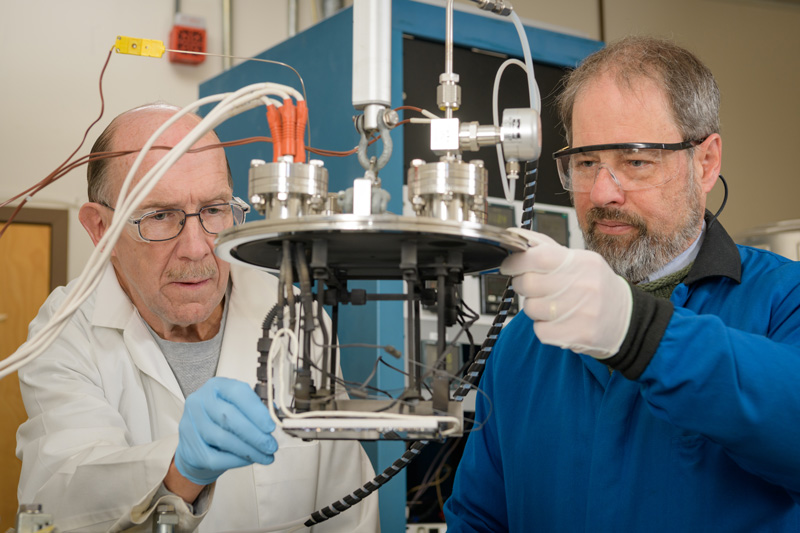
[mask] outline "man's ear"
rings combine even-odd
[[[704,192],[708,194],[714,186],[721,171],[721,163],[722,141],[719,134],[715,133],[707,138],[699,148],[699,162],[701,166],[701,185]]]
[[[87,202],[80,207],[79,214],[79,220],[88,233],[96,247],[108,228],[108,222],[103,211],[109,209],[98,203],[92,202]]]

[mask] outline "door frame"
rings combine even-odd
[[[51,259],[50,280],[50,287],[51,291],[59,286],[66,285],[67,279],[68,237],[68,228],[69,218],[68,209],[22,208],[14,219],[15,223],[43,224],[51,226],[51,242],[50,255]],[[1,207],[0,212],[0,223],[4,223],[11,217],[16,207]]]

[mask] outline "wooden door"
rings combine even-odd
[[[54,226],[52,219],[41,223],[15,222],[0,239],[0,359],[4,359],[13,353],[26,340],[28,323],[34,318],[55,283],[52,276],[54,238],[66,233],[66,211],[63,217],[58,217],[59,228]],[[0,380],[0,473],[0,532],[14,526],[17,504],[17,486],[21,464],[15,455],[16,429],[26,418],[26,413],[20,397],[18,380],[15,373]],[[31,219],[28,212],[22,219]]]

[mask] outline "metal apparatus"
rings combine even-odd
[[[47,530],[51,532],[57,531],[53,524],[52,515],[42,512],[42,505],[37,503],[32,504],[21,504],[16,515],[15,528],[9,532],[14,533],[33,533],[39,531]]]
[[[389,107],[391,0],[356,0],[354,6],[353,105],[364,112],[354,120],[361,139],[357,155],[365,173],[347,190],[332,194],[327,189],[327,171],[321,162],[297,163],[289,156],[275,162],[253,161],[250,170],[250,200],[266,220],[248,223],[222,232],[217,239],[217,254],[228,261],[280,271],[280,302],[264,322],[257,390],[286,433],[308,439],[437,439],[462,433],[463,417],[460,402],[450,399],[450,376],[444,372],[444,357],[447,352],[446,328],[455,324],[462,312],[460,295],[463,276],[497,267],[510,252],[526,249],[527,243],[518,235],[487,224],[487,173],[481,160],[463,161],[461,152],[501,144],[505,153],[510,175],[519,172],[519,162],[538,158],[540,148],[538,111],[531,109],[507,110],[501,126],[482,126],[475,122],[462,123],[452,114],[461,105],[457,74],[452,71],[452,0],[447,5],[447,58],[437,92],[439,105],[446,117],[431,121],[431,147],[441,160],[434,162],[415,160],[408,172],[408,196],[416,216],[402,216],[385,212],[389,194],[381,188],[379,173],[391,156],[391,129],[399,119]],[[335,377],[339,352],[337,330],[340,305],[360,305],[373,300],[402,300],[406,308],[407,386],[396,398],[369,397],[364,386],[349,389],[351,399],[342,396],[343,384]],[[422,368],[420,318],[422,305],[436,308],[439,360],[430,368]],[[350,287],[353,280],[403,280],[405,291],[397,294],[371,294]],[[380,134],[384,149],[379,156],[367,157],[367,139]],[[331,306],[330,326],[322,317],[322,305]],[[501,2],[485,2],[487,9],[505,9]],[[299,282],[299,294],[292,291],[293,282]]]
[[[262,160],[252,160],[249,176],[249,189],[251,202],[255,209],[268,220],[278,220],[292,218],[299,218],[309,215],[321,214],[324,209],[327,195],[328,173],[321,160],[311,160],[309,164],[293,163],[293,156],[283,156],[278,162],[268,163]]]

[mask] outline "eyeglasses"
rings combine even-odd
[[[183,231],[187,217],[197,216],[202,227],[207,233],[216,235],[222,231],[235,225],[243,224],[250,206],[238,197],[234,197],[231,202],[214,204],[205,206],[195,213],[187,213],[181,209],[168,209],[149,211],[127,221],[137,226],[139,237],[146,242],[161,242],[176,238]],[[113,208],[100,201],[100,204],[112,210]]]
[[[675,153],[701,144],[705,140],[692,140],[678,143],[623,143],[596,145],[561,149],[553,154],[562,185],[566,190],[576,192],[587,192],[591,190],[601,169],[605,168],[622,191],[633,191],[647,189],[661,186],[673,179],[680,172],[680,162]]]

